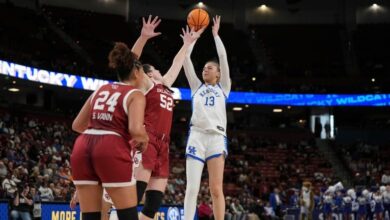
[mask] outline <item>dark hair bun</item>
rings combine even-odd
[[[133,53],[131,51],[125,43],[121,42],[116,42],[113,49],[110,52],[108,57],[109,63],[109,67],[115,70],[117,73],[119,80],[123,80],[129,76],[134,66],[134,62],[137,60],[137,56]]]
[[[108,58],[109,60],[109,67],[114,69],[118,68],[122,66],[127,66],[125,65],[129,63],[129,58],[131,58],[131,56],[129,56],[130,50],[125,43],[120,42],[116,42],[113,49],[111,51]]]

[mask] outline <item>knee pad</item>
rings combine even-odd
[[[138,213],[136,205],[135,207],[132,207],[124,209],[117,209],[117,215],[119,220],[126,220],[131,219],[138,220]]]
[[[84,213],[83,211],[82,215],[82,219],[85,220],[100,220],[101,218],[101,212],[88,212]]]
[[[159,209],[161,205],[163,197],[163,193],[161,191],[153,190],[149,190],[147,191],[146,192],[145,203],[142,213],[146,216],[153,219],[156,213]]]
[[[136,182],[137,196],[137,204],[139,204],[143,197],[145,190],[147,186],[147,183],[143,181],[138,181]]]

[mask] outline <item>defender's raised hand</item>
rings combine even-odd
[[[158,16],[155,16],[152,20],[152,15],[149,15],[148,19],[146,22],[145,17],[142,18],[143,24],[143,26],[141,32],[141,36],[146,38],[147,39],[148,39],[161,35],[161,32],[155,32],[155,30],[160,23],[161,23],[161,18],[160,20]]]
[[[192,29],[190,30],[189,26],[187,25],[185,29],[183,27],[182,30],[182,34],[179,36],[181,36],[183,40],[183,44],[188,45],[192,44],[195,41],[199,38],[201,34],[204,30],[206,28],[203,28],[199,30],[196,32]]]

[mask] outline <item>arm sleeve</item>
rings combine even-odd
[[[197,76],[192,62],[190,57],[194,46],[195,44],[195,42],[191,44],[191,45],[188,49],[186,55],[183,65],[184,71],[187,79],[189,83],[189,85],[191,89],[191,95],[193,95],[200,86],[202,84],[201,82]]]
[[[226,50],[222,41],[220,37],[218,36],[214,37],[214,38],[219,59],[220,67],[220,74],[221,72],[220,80],[220,84],[226,96],[228,97],[231,89],[231,85],[230,72],[228,64],[227,55]]]

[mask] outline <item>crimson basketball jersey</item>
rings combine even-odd
[[[104,85],[92,94],[91,103],[92,110],[91,117],[89,123],[88,129],[92,129],[112,131],[117,133],[127,140],[130,140],[130,136],[128,128],[128,115],[127,100],[130,94],[135,91],[139,91],[134,87],[126,84],[120,83],[114,83],[110,84]]]
[[[147,131],[156,133],[161,134],[170,135],[172,120],[174,101],[172,94],[173,92],[167,87],[161,84],[155,84],[145,95],[146,99],[145,120],[145,126]]]

